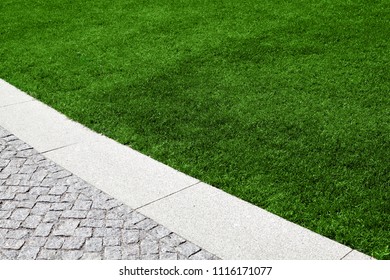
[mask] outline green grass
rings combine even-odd
[[[390,62],[390,1],[339,0],[242,1],[224,0],[161,0],[157,1],[129,0],[0,0],[0,77],[6,80],[81,123],[169,165],[289,220],[380,259],[390,259],[390,163]]]

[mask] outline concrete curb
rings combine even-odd
[[[88,129],[26,94],[0,79],[0,125],[10,131],[50,159],[91,184],[182,236],[223,259],[323,259],[334,260],[347,259],[366,260],[370,257],[288,221],[171,168],[123,145]]]

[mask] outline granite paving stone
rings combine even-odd
[[[31,214],[37,215],[41,215],[41,216],[46,214],[49,210],[51,206],[51,204],[47,203],[42,203],[38,202],[38,204],[37,202],[33,208],[32,207]]]
[[[22,227],[32,229],[38,228],[37,227],[40,223],[42,221],[43,217],[39,215],[31,215],[27,217],[22,224]]]
[[[48,211],[45,215],[42,222],[47,223],[53,223],[58,221],[60,216],[62,215],[62,212],[60,211]]]
[[[104,250],[104,257],[105,259],[109,259],[120,260],[122,256],[121,250],[121,246],[106,246]]]
[[[35,236],[41,236],[45,237],[49,235],[53,227],[53,224],[49,223],[42,223],[38,225],[34,233]]]
[[[60,251],[56,250],[43,249],[45,248],[41,249],[37,257],[38,260],[50,260],[57,259],[56,256],[56,254]],[[67,258],[70,259],[76,259],[74,258]]]
[[[2,219],[4,220],[0,220],[0,229],[18,229],[21,223],[20,221],[10,220],[11,219],[7,220],[6,220]]]
[[[9,211],[5,210],[0,210],[0,219],[6,219],[10,217],[12,212],[8,210]]]
[[[78,226],[80,223],[80,221],[76,220],[61,220],[58,224],[58,226],[53,233],[53,235],[59,235],[68,236],[72,236],[75,230]]]
[[[29,246],[36,247],[43,247],[44,245],[48,240],[46,237],[31,237],[27,239],[27,243]]]
[[[197,246],[191,243],[186,242],[178,246],[178,252],[183,255],[187,257],[189,257],[194,254],[200,251],[202,249]]]
[[[50,195],[61,195],[66,192],[67,188],[66,186],[63,186],[59,185],[61,186],[56,186],[50,189],[49,194]]]
[[[217,259],[217,257],[186,240],[163,226],[127,206],[79,178],[47,158],[0,126],[0,259],[78,260],[123,259],[131,260],[148,259]]]
[[[67,237],[62,247],[62,249],[81,249],[81,248],[84,244],[86,239],[83,237]]]
[[[89,238],[86,242],[85,246],[85,250],[89,252],[100,252],[102,250],[103,246],[103,242],[102,238]]]
[[[17,250],[21,248],[25,242],[24,240],[6,239],[1,245],[3,249],[13,249]]]
[[[15,229],[17,230],[8,231],[5,237],[11,239],[21,239],[29,235],[29,231],[25,229]]]
[[[19,255],[18,255],[17,259],[26,260],[31,260],[36,259],[36,258],[38,254],[40,249],[39,247],[35,247],[23,246],[23,247],[20,251]]]
[[[102,260],[103,258],[101,253],[97,253],[85,252],[81,258],[83,260]]]
[[[53,236],[55,237],[50,237],[48,238],[46,243],[45,244],[45,248],[50,249],[60,249],[62,246],[65,240],[65,238],[63,237],[59,237]]]
[[[68,250],[64,251],[61,251],[59,255],[62,256],[59,258],[67,260],[69,259],[72,260],[76,260],[80,259],[83,255],[83,251],[79,250]]]
[[[81,237],[91,237],[92,235],[92,228],[84,227],[85,228],[81,227],[82,228],[76,228],[75,233],[74,231],[74,236]]]
[[[19,208],[14,210],[10,218],[10,219],[18,221],[24,221],[30,213],[31,210],[29,209],[23,208]]]
[[[103,240],[103,245],[106,246],[116,246],[121,244],[121,239],[118,237],[104,237]]]

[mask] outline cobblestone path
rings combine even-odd
[[[31,147],[0,126],[0,259],[160,259],[217,259],[215,256],[197,246],[130,208],[82,180],[43,156]]]

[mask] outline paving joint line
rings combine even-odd
[[[71,146],[78,144],[80,142],[77,142],[73,143],[66,145],[55,148],[40,152],[42,154],[50,153],[50,152],[58,150]]]
[[[352,250],[350,251],[339,260],[342,260],[348,256],[348,255],[354,251],[354,249],[350,249]]]
[[[11,104],[7,104],[7,105],[0,106],[0,108],[4,108],[17,105],[26,103],[30,102],[34,102],[36,100],[31,99],[33,100],[29,100],[15,103]]]
[[[162,200],[178,193],[195,186],[203,182],[199,181],[195,183],[181,189],[177,191],[171,193],[162,197],[147,203],[143,205],[136,208],[134,208],[134,210],[138,210],[142,208],[152,204],[158,201]]]

